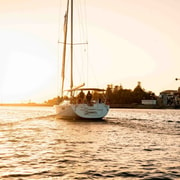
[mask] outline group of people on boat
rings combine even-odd
[[[100,96],[98,97],[94,97],[89,90],[85,96],[85,94],[82,89],[78,95],[77,94],[76,100],[77,98],[76,103],[80,104],[83,103],[81,104],[86,103],[89,105],[92,105],[94,101],[95,102],[102,103],[102,100]]]
[[[78,103],[83,103],[85,99],[85,93],[83,91],[82,89],[78,96]],[[86,96],[87,103],[90,104],[90,103],[92,99],[92,95],[89,90]]]

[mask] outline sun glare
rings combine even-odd
[[[39,89],[43,87],[49,79],[50,79],[52,70],[51,69],[51,65],[47,60],[43,59],[41,59],[41,57],[34,56],[30,54],[27,54],[23,52],[14,52],[9,56],[8,63],[6,61],[6,71],[4,72],[2,84],[2,89],[1,91],[2,95],[6,102],[19,102],[28,101],[30,100],[32,95],[36,93]]]

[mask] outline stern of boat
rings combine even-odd
[[[85,104],[76,104],[72,105],[72,108],[75,114],[81,118],[90,119],[101,119],[106,116],[109,110],[109,105],[107,105],[103,103],[96,103],[92,104],[89,104],[91,105]]]

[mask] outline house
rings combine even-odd
[[[180,102],[180,88],[177,90],[165,90],[161,92],[160,93],[160,97],[162,100],[163,105],[170,105],[168,106],[173,105],[178,105]]]

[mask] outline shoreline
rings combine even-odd
[[[117,108],[122,109],[120,108],[139,109],[180,109],[180,105],[170,105],[172,106],[164,105],[150,105],[134,104],[110,104],[110,108]],[[53,107],[53,105],[33,103],[11,103],[13,104],[9,103],[1,103],[0,106],[17,106],[21,107],[19,106],[35,107]]]
[[[2,103],[4,104],[0,104],[0,106],[41,106],[50,107],[54,105],[41,104],[31,103],[27,104],[21,103],[11,103],[13,104],[9,103]]]
[[[134,104],[112,104],[111,103],[110,108],[123,108],[138,109],[180,109],[180,105],[150,105]]]

